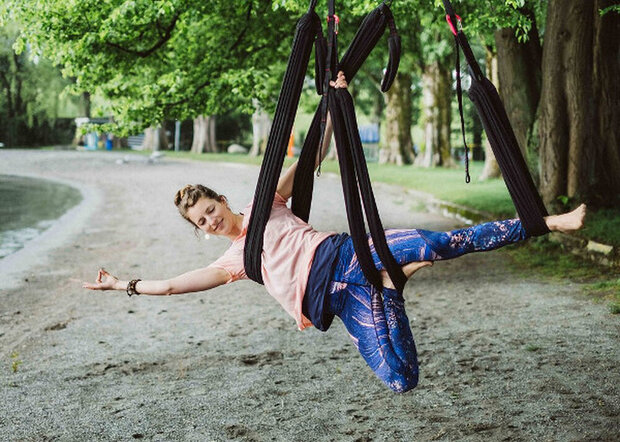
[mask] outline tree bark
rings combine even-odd
[[[84,116],[88,118],[91,118],[91,97],[89,92],[83,92],[82,97],[83,102],[84,106]]]
[[[597,168],[591,167],[589,174],[594,177],[590,193],[589,201],[601,206],[620,207],[620,81],[620,29],[620,13],[610,12],[601,18],[595,11],[595,26],[594,37],[595,41],[593,59],[594,70],[592,82],[594,89],[595,104],[597,102],[595,121],[595,129],[598,133],[599,142],[590,144],[588,148],[594,150],[594,164],[602,166]],[[613,5],[614,1],[596,1],[596,10]]]
[[[249,153],[252,156],[257,156],[262,154],[265,150],[272,122],[268,114],[263,111],[263,110],[256,100],[254,104],[255,111],[252,117],[253,135],[253,143]]]
[[[496,31],[494,35],[497,49],[498,81],[501,86],[500,94],[520,148],[524,156],[528,154],[527,150],[530,131],[536,116],[536,110],[539,102],[542,78],[541,72],[542,49],[535,23],[533,23],[526,42],[520,43],[517,39],[514,29],[506,28]]]
[[[451,121],[451,70],[438,62],[434,62],[425,66],[422,75],[422,91],[425,150],[416,163],[425,167],[444,166],[453,166],[454,162],[451,155],[450,129]]]
[[[620,50],[620,16],[616,13],[609,13],[601,17],[597,10],[613,4],[612,0],[587,2],[573,2],[569,0],[553,0],[549,2],[542,64],[544,73],[541,98],[539,131],[540,141],[541,179],[541,192],[546,205],[556,205],[559,195],[600,205],[617,204],[620,193],[620,180],[617,175],[620,168],[619,152],[620,126],[618,112],[620,67],[618,61]]]
[[[501,171],[488,140],[486,138],[484,143],[485,157],[485,161],[483,169],[479,178],[480,182],[492,178],[497,178],[501,177]],[[495,86],[501,94],[501,90],[498,71],[498,60],[497,55],[488,46],[486,49],[486,73],[488,78]]]
[[[386,142],[381,147],[379,158],[379,163],[394,163],[398,165],[408,164],[412,164],[413,148],[413,144],[411,136],[411,75],[399,72],[386,96]]]
[[[199,116],[194,119],[194,127],[193,140],[191,148],[191,152],[197,153],[212,152],[217,152],[217,149],[215,133],[215,116]]]
[[[154,151],[164,150],[168,149],[167,137],[164,128],[160,126],[156,127],[150,127],[145,130],[145,136],[141,146],[141,150],[147,150]]]

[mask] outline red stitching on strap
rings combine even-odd
[[[446,20],[449,25],[450,28],[452,33],[456,36],[457,35],[457,31],[455,27],[450,18],[450,14],[446,14]],[[462,26],[461,22],[461,18],[459,15],[455,15],[457,19],[459,27],[460,29]]]

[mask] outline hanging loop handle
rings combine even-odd
[[[335,34],[338,34],[339,28],[339,24],[340,20],[338,15],[334,14],[333,16],[334,22],[334,30]],[[328,14],[326,21],[327,19],[328,26],[330,21],[330,16]]]

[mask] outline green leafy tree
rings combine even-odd
[[[519,142],[534,165],[534,172],[540,171],[540,191],[548,206],[561,205],[558,198],[565,195],[574,200],[582,200],[598,206],[617,206],[620,202],[620,179],[617,172],[620,167],[620,113],[616,104],[620,101],[620,90],[617,86],[620,66],[617,61],[620,53],[620,17],[618,6],[611,0],[576,2],[569,0],[553,0],[548,2],[529,0],[488,1],[482,2],[463,2],[454,6],[470,8],[472,13],[467,14],[466,29],[470,36],[474,32],[481,34],[485,44],[495,43],[498,54],[500,91]]]
[[[69,85],[70,81],[62,78],[60,71],[44,58],[30,58],[28,50],[18,54],[13,49],[18,33],[14,24],[0,28],[0,141],[7,146],[25,146],[50,143],[58,143],[56,126],[59,117],[66,117],[68,112],[77,108],[77,100],[72,100],[62,94],[63,89]]]
[[[226,112],[233,108],[250,108],[252,96],[269,105],[277,92],[264,86],[274,64],[281,63],[292,36],[295,22],[285,10],[274,11],[271,2],[260,1],[234,2],[223,0],[202,1],[196,0],[115,0],[103,2],[96,0],[54,0],[45,2],[17,0],[7,0],[3,3],[2,18],[18,22],[22,33],[15,47],[23,51],[29,44],[35,53],[48,57],[63,70],[65,76],[75,78],[72,92],[96,94],[108,100],[117,128],[126,133],[157,124],[165,119],[183,119]]]

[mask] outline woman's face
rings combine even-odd
[[[229,235],[235,227],[235,222],[234,215],[228,206],[227,202],[223,197],[221,201],[208,198],[201,198],[196,204],[187,210],[187,216],[200,230],[207,234],[218,235]]]

